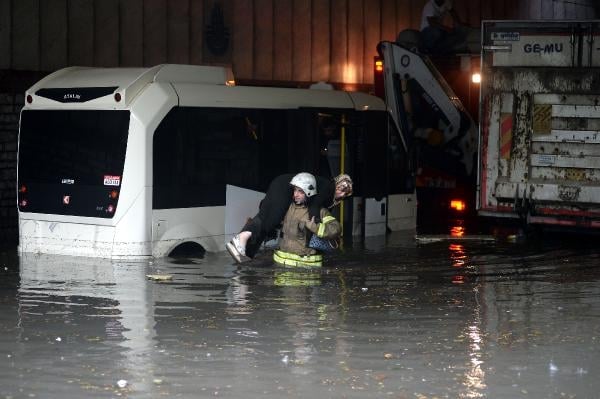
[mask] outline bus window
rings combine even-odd
[[[126,111],[105,110],[24,110],[21,115],[21,123],[19,141],[18,177],[19,191],[19,211],[24,212],[111,218],[116,210],[122,178],[127,144],[130,113]]]
[[[154,209],[162,209],[225,205],[225,188],[227,184],[256,189],[259,185],[258,155],[259,140],[256,119],[242,110],[218,108],[176,107],[171,110],[156,130],[154,137],[154,175],[153,205]]]
[[[251,119],[258,125],[257,130],[259,149],[259,182],[255,189],[262,192],[266,192],[269,184],[278,175],[289,172],[289,164],[291,160],[290,153],[288,148],[290,141],[288,132],[294,126],[291,120],[291,114],[286,110],[277,109],[271,110],[260,110],[255,117]]]
[[[353,156],[347,168],[350,173],[356,171],[353,176],[355,180],[355,195],[363,197],[383,198],[387,193],[387,138],[386,113],[381,111],[354,113],[350,120],[347,138]]]
[[[341,140],[340,124],[333,115],[319,115],[318,124],[318,128],[319,162],[317,174],[326,177],[332,177],[338,175],[340,172],[340,150]]]

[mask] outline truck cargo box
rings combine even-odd
[[[477,208],[480,216],[516,218],[529,225],[563,226],[579,228],[600,228],[600,21],[483,21],[482,26],[482,71]]]

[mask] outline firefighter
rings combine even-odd
[[[309,247],[308,242],[313,234],[325,239],[334,239],[340,236],[341,230],[341,225],[329,212],[326,208],[321,208],[319,212],[319,222],[315,222],[315,216],[309,217],[309,208],[308,204],[311,198],[317,194],[316,181],[315,177],[308,173],[299,173],[291,179],[290,184],[293,188],[293,202],[289,206],[284,218],[281,231],[282,235],[279,242],[279,248],[273,253],[273,259],[276,263],[286,266],[317,267],[322,266],[322,254],[318,251]]]
[[[242,263],[248,261],[255,256],[266,237],[280,225],[290,204],[292,196],[292,187],[289,183],[295,174],[283,174],[275,178],[269,185],[265,198],[260,202],[258,214],[247,222],[241,230],[225,247],[237,263]],[[318,192],[311,200],[309,204],[309,215],[315,218],[316,223],[320,223],[320,208],[332,209],[353,194],[353,182],[348,174],[340,174],[333,180],[318,176],[316,178]]]

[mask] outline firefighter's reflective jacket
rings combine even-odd
[[[310,222],[309,217],[308,207],[292,203],[289,208],[284,219],[281,231],[282,235],[279,244],[279,249],[274,252],[274,262],[288,266],[322,266],[322,254],[316,250],[308,247],[308,242],[311,235],[315,234],[319,237],[329,239],[334,239],[339,237],[341,233],[341,225],[325,208],[321,209],[320,214],[321,223]]]

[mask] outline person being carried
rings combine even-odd
[[[300,173],[293,177],[290,182],[293,187],[293,201],[289,206],[283,220],[279,248],[273,252],[273,259],[275,263],[285,266],[318,267],[322,265],[322,253],[308,246],[312,234],[324,239],[337,239],[341,233],[341,225],[329,212],[326,208],[320,208],[319,213],[320,222],[315,222],[315,216],[309,217],[309,201],[317,194],[316,181],[314,176],[308,173]]]
[[[230,242],[226,244],[226,248],[236,262],[240,263],[251,260],[255,256],[266,237],[280,225],[290,205],[293,190],[290,182],[295,174],[282,174],[273,179],[268,188],[264,199],[260,202],[258,214],[249,220],[240,231]],[[318,192],[311,200],[309,206],[309,213],[311,217],[315,217],[315,222],[320,222],[320,212],[321,208],[333,209],[353,193],[353,182],[348,174],[340,174],[333,180],[318,176],[316,178],[316,189],[318,186]]]
[[[420,49],[423,53],[434,54],[443,54],[454,53],[465,50],[467,46],[466,40],[469,29],[465,27],[453,7],[451,0],[429,0],[424,6],[422,13],[421,23],[420,44]],[[453,26],[451,27],[444,24],[444,19],[448,14],[453,20]]]

